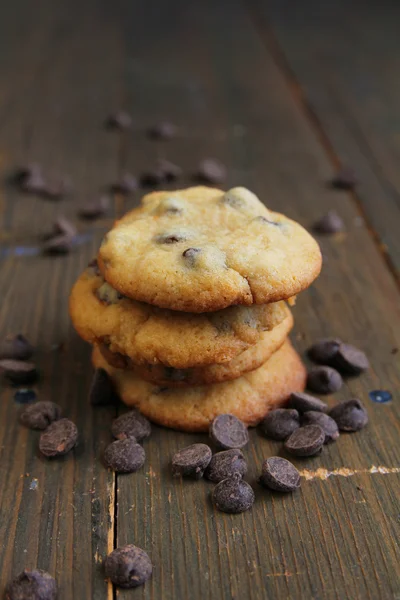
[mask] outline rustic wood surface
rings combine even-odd
[[[364,53],[356,17],[346,12],[346,52],[326,87],[330,64],[315,59],[317,41],[334,54],[325,26],[340,27],[339,12],[333,24],[320,14],[315,22],[295,16],[297,3],[257,2],[126,2],[42,0],[39,4],[18,0],[0,6],[0,165],[3,181],[20,162],[35,161],[72,177],[77,190],[71,198],[56,203],[23,195],[5,182],[0,193],[1,225],[1,335],[23,331],[37,347],[36,359],[43,376],[37,387],[39,397],[58,401],[80,429],[80,446],[63,460],[45,461],[37,455],[38,434],[18,426],[14,389],[2,384],[0,411],[0,588],[24,567],[49,569],[59,583],[61,600],[150,598],[156,600],[197,599],[400,599],[398,530],[400,461],[399,436],[399,371],[400,305],[394,267],[399,264],[399,181],[396,166],[398,105],[395,52],[390,63],[384,59],[398,44],[394,23],[398,10],[392,2],[375,23],[371,7],[361,13],[369,24],[386,40],[381,54]],[[72,283],[94,253],[113,216],[136,204],[140,193],[126,199],[117,196],[109,218],[88,226],[75,217],[81,201],[94,196],[126,170],[136,174],[151,166],[158,155],[180,163],[186,174],[181,185],[188,185],[200,159],[210,155],[226,163],[229,173],[227,186],[242,184],[252,188],[272,209],[281,210],[308,227],[331,207],[341,212],[348,233],[320,239],[325,261],[322,277],[297,300],[293,340],[301,353],[317,338],[334,334],[366,349],[373,367],[362,377],[348,380],[335,400],[359,396],[367,407],[371,423],[359,434],[343,435],[319,457],[295,462],[305,475],[301,490],[288,498],[260,490],[255,482],[263,459],[282,450],[253,430],[247,454],[257,498],[253,510],[235,517],[216,512],[210,501],[210,483],[184,482],[170,478],[169,461],[175,450],[203,437],[156,428],[145,444],[146,467],[135,475],[115,477],[102,466],[101,454],[109,439],[113,408],[91,409],[86,401],[91,377],[89,349],[74,333],[67,314],[68,293]],[[130,542],[147,550],[155,564],[152,581],[133,591],[116,591],[104,580],[101,560],[114,546]],[[50,229],[55,216],[62,213],[77,221],[82,243],[67,257],[47,258],[35,254],[40,236]],[[332,191],[325,185],[341,159],[353,163],[363,179],[359,194]],[[122,106],[134,116],[134,131],[122,135],[105,131],[101,125],[109,112]],[[146,127],[166,117],[179,125],[179,134],[172,142],[150,142],[144,135]],[[350,72],[357,75],[361,66],[387,87],[355,96]],[[302,86],[322,98],[317,121],[298,90]],[[327,102],[332,91],[352,103],[351,117]],[[388,388],[394,402],[379,405],[369,400],[368,391]],[[358,128],[374,156],[372,162],[352,124],[356,114]],[[323,479],[323,469],[344,473]],[[301,3],[306,15],[318,3]],[[293,62],[297,81],[286,66]],[[380,105],[375,113],[368,97]]]

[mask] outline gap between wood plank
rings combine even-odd
[[[243,0],[244,7],[248,12],[256,32],[260,37],[267,50],[282,74],[294,99],[300,108],[324,150],[328,158],[335,168],[339,168],[341,163],[333,145],[325,131],[321,122],[304,93],[301,83],[290,66],[285,54],[265,16],[258,8],[254,0]],[[374,228],[360,199],[355,191],[349,191],[348,194],[355,204],[360,215],[363,219],[366,227],[372,238],[389,271],[400,290],[400,278],[385,245],[377,232]]]

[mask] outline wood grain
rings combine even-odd
[[[398,107],[400,99],[400,86],[393,74],[398,71],[400,45],[397,26],[400,16],[399,3],[385,2],[379,11],[374,1],[354,2],[350,11],[347,2],[341,1],[326,5],[315,0],[308,1],[302,6],[295,1],[251,0],[249,4],[255,20],[265,39],[284,66],[292,71],[288,74],[297,89],[299,100],[306,106],[334,160],[334,168],[340,162],[355,168],[360,180],[355,197],[359,202],[365,217],[398,277],[400,266],[400,244],[397,224],[400,218],[400,180],[397,167],[400,156]]]
[[[113,548],[114,518],[114,476],[103,468],[100,457],[110,438],[109,423],[115,411],[107,409],[92,411],[86,404],[91,375],[88,349],[73,332],[68,316],[68,291],[79,272],[94,254],[105,228],[77,223],[81,234],[86,234],[86,243],[76,248],[71,256],[56,258],[17,256],[22,251],[37,249],[42,234],[51,230],[53,220],[60,212],[75,220],[79,204],[88,196],[96,197],[102,186],[117,175],[118,140],[104,133],[100,124],[118,101],[118,69],[119,44],[112,26],[98,9],[96,28],[92,29],[90,5],[85,8],[71,7],[81,15],[78,28],[65,3],[43,2],[37,11],[24,1],[0,8],[2,56],[0,70],[3,87],[0,104],[0,130],[1,178],[6,179],[11,169],[27,161],[38,161],[49,172],[68,173],[78,189],[72,198],[57,202],[24,196],[11,186],[2,188],[2,257],[0,277],[3,296],[0,314],[1,335],[23,331],[37,348],[36,358],[42,377],[37,389],[39,398],[59,402],[66,415],[76,421],[80,434],[79,445],[73,453],[61,460],[46,461],[37,454],[38,433],[26,430],[18,424],[18,408],[13,399],[13,390],[2,385],[0,438],[1,452],[0,528],[1,594],[7,580],[25,567],[46,569],[57,578],[61,598],[112,598],[112,588],[103,578],[101,559]],[[12,28],[14,36],[3,36],[8,27]]]
[[[360,219],[360,207],[352,196],[334,193],[323,184],[332,174],[333,160],[303,109],[254,20],[254,12],[237,0],[225,3],[146,2],[43,2],[34,10],[23,0],[0,7],[0,79],[8,84],[0,93],[0,168],[3,176],[19,161],[37,160],[50,168],[71,174],[79,193],[59,204],[22,196],[9,186],[2,190],[1,334],[22,331],[38,346],[37,362],[44,375],[38,387],[40,397],[59,401],[81,430],[81,444],[63,461],[45,461],[37,456],[37,434],[19,427],[12,389],[2,386],[0,412],[0,591],[11,575],[35,565],[54,573],[60,585],[60,600],[127,598],[212,600],[281,598],[285,599],[392,600],[400,597],[398,528],[399,453],[399,355],[391,351],[400,345],[399,290],[369,230]],[[73,333],[67,313],[68,292],[75,278],[93,254],[111,220],[91,226],[80,224],[80,231],[92,236],[67,258],[15,257],[16,247],[34,245],[59,211],[74,218],[82,196],[93,194],[127,170],[139,175],[161,155],[176,162],[186,171],[181,185],[191,185],[199,160],[210,155],[228,164],[228,186],[243,184],[254,190],[266,204],[308,225],[334,205],[343,214],[348,234],[320,240],[326,262],[320,279],[300,297],[294,310],[296,326],[293,338],[301,353],[316,338],[334,334],[362,346],[368,353],[373,368],[359,379],[349,379],[335,400],[359,396],[367,406],[371,424],[357,435],[344,435],[318,458],[294,461],[305,474],[300,492],[288,497],[261,491],[256,482],[264,457],[282,453],[281,444],[270,442],[253,429],[248,450],[249,476],[257,494],[253,510],[235,517],[216,512],[210,500],[212,483],[174,480],[170,475],[170,458],[177,449],[207,437],[183,434],[155,427],[151,438],[145,441],[146,465],[136,474],[115,477],[101,465],[101,454],[108,441],[113,409],[92,410],[86,403],[91,373],[88,348]],[[142,589],[115,591],[105,582],[100,561],[113,546],[133,542],[147,551],[154,562],[154,576]],[[109,111],[123,106],[134,115],[134,131],[122,136],[104,132],[100,124]],[[145,135],[146,128],[164,117],[179,125],[179,133],[172,142],[150,142]],[[392,391],[395,401],[384,406],[370,402],[368,391],[380,388]],[[141,192],[126,198],[116,197],[114,215],[136,204]],[[320,469],[344,469],[343,474],[322,479]],[[370,472],[373,465],[386,467],[389,473]],[[391,228],[396,224],[396,212],[388,214]],[[63,350],[55,351],[53,345],[63,340]],[[19,25],[17,37],[6,33]],[[368,178],[377,174],[367,163]],[[342,144],[352,149],[351,135]]]

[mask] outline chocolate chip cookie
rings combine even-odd
[[[104,344],[99,347],[102,354],[109,364],[119,369],[132,369],[143,379],[161,386],[176,387],[214,383],[236,379],[245,373],[254,370],[270,358],[272,354],[282,346],[293,325],[293,319],[290,310],[286,307],[287,317],[271,331],[261,334],[260,341],[229,361],[224,363],[183,369],[176,369],[159,365],[154,365],[149,363],[139,366],[134,365],[129,358],[120,354],[113,353]]]
[[[318,244],[300,225],[280,214],[268,210],[254,194],[241,186],[224,192],[218,189],[206,187],[195,187],[184,190],[155,192],[144,196],[140,207],[126,214],[104,238],[99,253],[99,266],[107,282],[122,295],[164,308],[194,313],[220,310],[235,304],[249,305],[275,302],[293,296],[309,286],[321,270],[321,256]]]
[[[99,273],[95,262],[80,277],[73,287],[70,298],[70,314],[75,327],[81,337],[94,344],[104,344],[111,353],[118,353],[129,358],[136,365],[160,365],[177,369],[183,369],[229,361],[254,344],[260,341],[264,331],[272,329],[287,316],[287,310],[284,302],[249,307],[241,306],[230,307],[214,313],[192,314],[162,309],[124,297],[107,283]]]
[[[102,356],[98,348],[94,349],[92,359],[94,366],[104,368],[111,376],[123,401],[130,406],[135,406],[149,419],[161,425],[184,431],[207,431],[212,421],[217,415],[225,413],[234,414],[246,424],[254,426],[263,418],[270,409],[280,406],[286,402],[292,392],[299,392],[304,390],[306,378],[306,371],[299,357],[287,340],[282,347],[276,352],[259,368],[232,381],[207,385],[184,388],[173,388],[156,386],[141,379],[132,371],[115,369],[108,364]]]

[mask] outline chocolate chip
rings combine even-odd
[[[264,486],[275,491],[284,492],[292,492],[299,488],[301,483],[300,474],[294,465],[289,461],[280,457],[270,457],[263,462],[262,467],[262,471],[259,482]]]
[[[201,249],[197,248],[187,248],[182,254],[187,264],[192,268],[195,264],[197,256],[201,253]]]
[[[302,417],[302,426],[309,425],[317,425],[321,427],[325,434],[325,444],[330,443],[336,440],[339,436],[339,430],[335,420],[326,414],[321,412],[311,410],[305,413]]]
[[[316,343],[311,346],[308,350],[308,355],[310,359],[319,364],[326,365],[331,365],[341,343],[341,340],[337,339],[322,339]]]
[[[111,129],[126,130],[130,129],[132,126],[132,118],[130,114],[122,110],[120,110],[114,113],[113,113],[107,118],[106,123],[106,127]]]
[[[171,367],[165,367],[164,369],[164,373],[165,379],[176,382],[182,382],[186,380],[188,378],[189,374],[187,370],[183,369],[178,369]],[[151,364],[150,367],[151,369]]]
[[[139,445],[134,437],[128,437],[126,438],[115,441],[108,445],[104,454],[104,461],[107,467],[116,472],[123,473],[131,473],[136,471],[142,467],[145,461],[145,450]]]
[[[393,347],[391,350],[391,354],[394,355],[395,355],[399,352],[399,348],[397,347]]]
[[[41,194],[45,193],[47,183],[46,182],[40,170],[36,171],[33,171],[25,176],[21,181],[21,188],[24,193],[41,195]]]
[[[345,374],[358,374],[370,367],[369,362],[364,352],[349,344],[341,343],[337,352],[333,358],[332,361],[333,366],[341,372]]]
[[[118,439],[124,439],[128,437],[134,437],[138,442],[150,436],[151,432],[151,426],[149,421],[137,410],[134,409],[122,415],[113,421],[111,429],[113,436]]]
[[[39,448],[42,454],[48,457],[54,457],[66,454],[76,445],[78,437],[78,431],[76,425],[68,419],[64,418],[53,422],[41,435],[39,442]]]
[[[9,178],[10,182],[16,184],[21,184],[29,177],[40,174],[42,173],[42,169],[40,165],[36,163],[31,163],[26,165],[18,167],[13,172]]]
[[[249,440],[248,432],[246,425],[235,416],[231,414],[223,414],[216,417],[213,421],[210,427],[210,437],[219,448],[224,449],[241,448],[247,444]]]
[[[100,368],[95,370],[92,381],[89,393],[89,401],[92,406],[103,406],[115,403],[118,399],[118,397],[112,380],[108,374],[104,369]]]
[[[295,409],[300,413],[304,413],[308,411],[312,411],[327,412],[328,406],[326,403],[317,398],[305,393],[292,393],[289,400],[288,407]]]
[[[152,565],[149,557],[145,551],[131,544],[115,549],[105,558],[104,563],[105,574],[114,584],[124,588],[131,588],[139,586],[145,583],[152,576]]]
[[[291,454],[298,456],[312,456],[318,453],[321,449],[325,440],[325,434],[321,427],[317,425],[306,425],[308,426],[301,427],[294,431],[287,439],[284,444],[285,449]]]
[[[351,399],[351,400],[343,402],[332,408],[329,412],[330,417],[335,420],[338,426],[341,431],[352,432],[362,429],[368,422],[368,415],[366,410],[362,403],[357,399]]]
[[[25,337],[21,334],[18,334],[14,336],[7,336],[4,340],[0,342],[0,359],[7,359],[28,360],[32,356],[33,352],[33,347]]]
[[[206,468],[209,464],[212,456],[211,448],[205,444],[197,443],[184,448],[175,454],[172,459],[172,472],[173,476],[191,477],[199,480],[203,475]]]
[[[76,236],[77,232],[75,225],[68,219],[64,216],[60,215],[55,221],[53,227],[54,233],[57,235],[64,235],[69,236],[72,238]],[[53,237],[55,236],[50,236]]]
[[[14,384],[30,384],[37,380],[38,376],[38,373],[34,364],[30,362],[21,361],[12,359],[2,359],[0,362],[0,371],[3,372],[5,377]]]
[[[57,594],[57,584],[53,577],[48,573],[42,570],[37,569],[31,570],[25,569],[15,579],[6,586],[5,595],[5,600],[56,600]]]
[[[321,394],[331,394],[337,392],[342,387],[343,381],[341,375],[333,368],[326,366],[317,366],[319,367],[314,367],[308,372],[307,383],[307,387],[313,392]]]
[[[230,478],[236,473],[239,473],[243,477],[247,471],[247,463],[240,449],[231,449],[229,450],[222,451],[213,455],[204,475],[209,480],[215,483],[217,483],[225,479]]]
[[[162,121],[149,128],[147,132],[149,137],[153,139],[162,140],[169,140],[175,137],[177,131],[176,127],[173,123],[166,121]]]
[[[182,176],[182,168],[168,160],[164,159],[158,159],[157,164],[157,169],[163,173],[164,180],[168,182],[170,181],[174,181]]]
[[[235,473],[232,477],[221,481],[215,487],[212,494],[213,501],[217,509],[223,512],[236,514],[243,512],[251,508],[255,499],[254,491],[248,483],[242,480],[240,473]]]
[[[110,285],[108,282],[104,282],[96,291],[95,293],[98,299],[108,305],[115,304],[121,299],[123,298],[123,295]]]
[[[42,249],[44,254],[52,255],[56,255],[65,254],[69,253],[72,248],[73,242],[73,238],[69,235],[62,234],[62,235],[55,236],[43,244]]]
[[[155,241],[160,244],[170,244],[177,243],[183,241],[187,239],[186,235],[177,233],[172,233],[170,234],[166,233],[164,234],[160,234],[155,237]]]
[[[87,220],[94,220],[103,216],[107,213],[110,205],[110,200],[108,196],[103,195],[97,199],[86,203],[80,208],[79,213],[80,217]]]
[[[51,423],[60,419],[61,417],[61,408],[53,402],[49,401],[40,401],[27,407],[20,415],[20,422],[28,428],[42,430],[47,428]]]
[[[138,181],[136,177],[128,173],[127,173],[122,176],[120,180],[112,184],[111,188],[113,192],[122,194],[127,195],[137,190],[139,186],[138,185]]]
[[[284,440],[300,426],[299,412],[294,409],[283,409],[276,409],[269,412],[260,424],[262,430],[267,437],[276,440]]]
[[[226,180],[227,174],[225,166],[217,160],[210,158],[204,160],[199,164],[197,176],[201,181],[206,183],[217,184],[222,183]]]
[[[350,190],[354,189],[357,183],[357,178],[354,171],[348,167],[342,167],[337,173],[331,182],[332,187],[337,189]]]
[[[154,186],[158,185],[164,181],[165,181],[165,176],[163,171],[156,166],[146,171],[142,174],[140,178],[140,182],[142,186]]]
[[[313,228],[314,231],[321,234],[332,234],[344,231],[345,227],[342,218],[338,215],[336,211],[331,210],[314,223]]]

